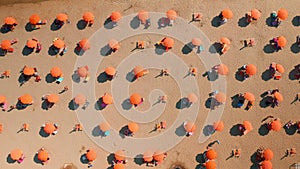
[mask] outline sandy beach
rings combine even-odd
[[[3,131],[0,135],[2,146],[0,153],[0,169],[32,168],[59,169],[66,163],[72,163],[79,168],[87,168],[87,164],[83,164],[80,159],[88,148],[93,148],[97,153],[97,158],[93,164],[93,168],[109,168],[108,158],[111,153],[99,145],[102,138],[90,136],[94,126],[84,126],[84,131],[69,133],[73,128],[75,124],[84,121],[81,117],[88,119],[91,111],[95,111],[95,100],[90,100],[89,108],[83,115],[69,108],[69,104],[76,93],[73,88],[79,88],[82,82],[77,83],[73,81],[72,76],[79,62],[85,63],[91,55],[102,59],[96,68],[92,68],[96,81],[89,81],[86,85],[92,84],[95,98],[99,98],[105,93],[112,93],[114,98],[119,94],[111,89],[114,81],[98,82],[97,78],[108,66],[119,67],[131,55],[138,54],[139,50],[132,51],[135,47],[135,42],[142,40],[146,41],[148,45],[145,51],[154,49],[154,44],[165,36],[163,34],[147,33],[131,36],[121,40],[121,48],[117,52],[105,57],[98,53],[100,44],[92,44],[91,51],[87,51],[86,55],[80,56],[75,54],[74,49],[79,41],[83,38],[98,40],[110,37],[95,37],[112,11],[118,11],[124,16],[135,14],[142,9],[152,12],[163,13],[170,9],[175,10],[181,19],[175,21],[172,33],[172,28],[161,28],[161,31],[170,30],[175,38],[175,45],[170,51],[187,65],[191,65],[198,68],[198,74],[194,77],[188,77],[182,80],[194,80],[199,89],[197,93],[198,101],[191,108],[197,116],[195,122],[197,129],[193,136],[183,138],[177,145],[168,149],[168,155],[163,163],[153,168],[162,169],[174,169],[177,164],[186,169],[200,169],[199,154],[203,153],[210,142],[219,140],[220,144],[213,145],[213,149],[219,154],[216,160],[217,168],[222,169],[236,168],[241,169],[249,168],[256,169],[258,165],[253,163],[256,150],[260,147],[270,148],[274,152],[273,169],[285,169],[299,162],[299,155],[283,158],[287,149],[294,147],[300,152],[299,133],[288,134],[283,128],[278,132],[271,131],[267,134],[263,134],[262,120],[269,115],[279,118],[283,125],[290,120],[300,121],[299,108],[299,102],[291,103],[299,91],[299,80],[291,80],[290,73],[296,65],[300,64],[299,51],[295,46],[296,38],[299,34],[299,25],[295,24],[299,4],[297,0],[267,0],[263,1],[253,0],[240,1],[236,0],[187,1],[183,0],[152,1],[122,0],[68,0],[58,1],[53,1],[12,3],[0,2],[0,15],[2,20],[9,15],[17,19],[18,24],[13,32],[1,33],[1,40],[19,38],[18,43],[13,45],[14,52],[0,58],[1,67],[0,72],[11,69],[11,77],[6,79],[0,79],[0,94],[6,96],[10,105],[17,103],[17,98],[26,93],[33,96],[34,104],[23,110],[14,110],[0,113],[0,122],[3,126]],[[220,117],[225,125],[224,131],[214,133],[203,143],[199,143],[198,139],[202,134],[205,121],[209,113],[214,113],[205,105],[212,89],[210,81],[201,75],[207,71],[207,64],[202,62],[203,52],[199,56],[193,51],[187,54],[183,54],[182,49],[188,41],[181,41],[174,35],[187,33],[188,26],[193,26],[202,31],[210,42],[204,49],[208,53],[209,45],[219,41],[220,37],[227,37],[231,40],[230,50],[226,53],[219,57],[221,62],[227,65],[230,73],[226,76],[226,93],[227,99]],[[181,89],[176,78],[172,77],[187,71],[176,69],[174,65],[170,76],[166,76],[155,78],[161,71],[157,68],[150,68],[147,75],[129,84],[128,91],[125,87],[123,92],[138,93],[145,98],[145,102],[135,109],[140,112],[150,110],[154,96],[149,95],[158,88],[169,97],[162,114],[151,122],[141,123],[138,131],[133,138],[149,138],[164,134],[172,127],[182,110],[175,107],[178,101],[182,97],[182,93],[196,92],[196,89]],[[118,131],[131,121],[120,113],[118,106],[122,108],[122,102],[118,102],[114,99],[114,104],[96,112],[102,115],[111,126],[114,131]],[[256,99],[253,108],[247,111],[242,108],[233,108],[231,96],[249,91],[254,94]],[[268,90],[278,88],[285,99],[275,108],[261,106],[262,94]],[[40,83],[35,82],[33,78],[20,87],[18,80],[20,71],[25,65],[37,68],[42,79]],[[48,110],[41,109],[42,95],[60,92],[66,85],[70,87],[68,91],[60,95],[60,101]],[[285,70],[280,80],[264,80],[263,74],[272,62],[283,64]],[[277,28],[268,26],[266,20],[272,11],[276,11],[281,8],[288,9],[289,15]],[[48,49],[56,37],[63,39],[68,47],[67,53],[61,57],[49,56]],[[254,64],[257,68],[257,74],[244,81],[236,80],[236,71],[245,64]],[[282,35],[286,37],[287,44],[282,51],[268,53],[266,47],[271,39]],[[38,38],[43,47],[40,53],[33,53],[27,56],[22,53],[27,40],[34,37]],[[212,20],[225,8],[231,9],[234,16],[224,25],[218,27],[212,26]],[[53,66],[60,66],[64,75],[64,81],[59,84],[47,82],[45,78]],[[26,31],[25,27],[30,16],[35,13],[48,22],[38,30]],[[42,137],[39,133],[43,124],[50,121],[59,124],[59,132],[56,136]],[[232,134],[233,127],[245,120],[251,121],[254,130],[243,136],[236,136]],[[259,9],[262,13],[260,20],[243,27],[241,21],[245,13],[254,8]],[[77,24],[86,10],[92,12],[95,16],[95,22],[93,26],[81,30],[77,28]],[[58,13],[67,13],[70,22],[57,31],[50,30],[50,26]],[[49,152],[51,158],[48,164],[43,166],[35,162],[34,158],[35,154],[41,147],[45,147]],[[16,148],[22,149],[25,155],[25,161],[20,164],[7,162],[10,151]],[[164,120],[168,121],[167,129],[160,132],[150,132],[155,124]],[[133,158],[128,157],[128,162],[124,167],[130,169],[144,169],[149,167],[137,164]],[[255,38],[257,44],[253,47],[241,49],[244,45],[240,42],[248,38]],[[193,12],[203,12],[203,21],[190,23]],[[240,158],[228,158],[234,148],[241,148],[242,152]],[[24,122],[30,124],[30,132],[18,132]],[[123,23],[121,18],[120,24],[114,30],[122,29],[122,24],[129,26],[130,23]],[[119,72],[118,80],[125,77],[127,72]],[[151,27],[157,27],[157,20],[151,19]],[[91,123],[98,123],[97,119],[91,119]],[[148,31],[140,28],[133,31]],[[96,64],[91,62],[86,65]],[[85,94],[90,92],[81,91]]]

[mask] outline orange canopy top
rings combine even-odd
[[[216,123],[215,121],[213,125],[214,129],[214,130],[218,131],[222,131],[224,129],[224,125],[223,121],[217,121]]]
[[[280,73],[284,73],[285,72],[284,67],[280,64],[276,64],[275,68],[276,66],[276,71],[278,71]]]
[[[108,44],[110,48],[114,49],[115,48],[119,48],[120,46],[119,42],[117,40],[113,39],[112,39],[110,40],[109,40]]]
[[[145,162],[151,162],[153,159],[153,154],[154,154],[151,150],[147,150],[147,151],[143,153],[143,158]]]
[[[52,134],[56,129],[56,128],[53,123],[46,123],[44,128],[42,129],[48,134]]]
[[[57,103],[59,100],[59,95],[57,94],[51,94],[47,96],[47,101],[51,103]]]
[[[266,161],[266,160],[262,162],[261,165],[262,169],[273,169],[272,164],[270,161]]]
[[[231,44],[231,41],[226,37],[222,37],[220,40],[221,43],[229,45]]]
[[[86,98],[83,94],[79,94],[75,96],[74,101],[76,104],[81,105],[85,103],[86,102]]]
[[[158,162],[162,162],[164,160],[165,156],[163,151],[159,150],[157,151],[155,151],[153,155],[154,160]]]
[[[116,73],[116,69],[115,68],[110,66],[111,67],[106,67],[105,72],[106,74],[110,76],[114,76]]]
[[[142,99],[140,95],[136,93],[135,93],[131,95],[130,98],[130,102],[131,104],[135,104],[136,105],[140,103]]]
[[[168,19],[173,20],[175,20],[177,16],[177,15],[176,11],[175,11],[171,9],[167,11],[166,14],[168,18]]]
[[[31,24],[35,25],[41,20],[39,15],[35,14],[34,14],[30,16],[29,21]]]
[[[3,40],[1,44],[1,49],[6,50],[8,50],[11,46],[11,41],[9,40]]]
[[[108,105],[113,103],[113,97],[109,94],[105,93],[102,97],[102,101],[106,104]]]
[[[30,104],[34,101],[33,100],[32,96],[28,94],[24,94],[24,95],[18,98],[19,101],[24,104]]]
[[[51,76],[57,78],[62,76],[62,69],[61,71],[60,67],[56,67],[58,66],[51,68],[50,72]]]
[[[285,37],[283,36],[279,36],[278,39],[278,43],[277,41],[278,45],[278,46],[283,47],[285,47],[287,43],[287,41]]]
[[[251,12],[251,17],[256,20],[258,20],[261,16],[261,12],[257,9],[252,9]]]
[[[194,103],[198,101],[198,97],[195,95],[197,94],[191,93],[190,94],[189,93],[187,97],[189,101],[189,102]]]
[[[114,165],[113,169],[125,169],[125,165],[122,163],[118,163]]]
[[[252,131],[253,129],[252,124],[248,121],[244,120],[246,121],[243,121],[243,125],[247,131]]]
[[[23,70],[23,74],[28,76],[32,76],[35,72],[34,68],[33,68],[26,66],[25,66]]]
[[[64,41],[60,39],[58,39],[54,41],[53,44],[55,47],[59,49],[64,47],[65,45]]]
[[[145,69],[141,66],[136,66],[133,70],[134,74],[137,75],[143,71]]]
[[[6,102],[6,97],[4,95],[0,95],[0,104],[4,104],[2,103]]]
[[[56,19],[62,22],[64,22],[68,20],[68,16],[66,15],[67,14],[61,13],[57,15]]]
[[[84,38],[79,42],[79,46],[82,50],[86,50],[90,49],[90,44],[88,40],[89,39]]]
[[[101,122],[99,126],[101,131],[105,132],[109,130],[110,128],[110,126],[108,122],[102,122],[102,124]]]
[[[195,46],[199,46],[203,43],[202,42],[200,38],[193,38],[192,40],[192,44]]]
[[[286,9],[282,8],[278,10],[277,15],[279,19],[283,20],[287,19],[288,15],[288,11]]]
[[[252,64],[248,64],[246,67],[246,73],[249,75],[255,75],[257,71],[257,70],[256,66]]]
[[[226,97],[225,93],[221,92],[220,92],[216,94],[215,97],[216,101],[220,103],[225,103],[226,101]]]
[[[207,161],[205,164],[205,168],[208,169],[216,169],[217,166],[216,165],[215,161],[211,160]]]
[[[206,152],[206,156],[209,160],[213,160],[217,158],[217,152],[215,150],[211,149],[210,149]]]
[[[83,15],[83,20],[87,22],[93,21],[94,19],[94,15],[90,12],[85,12]]]
[[[227,19],[231,19],[233,16],[233,14],[231,10],[229,9],[224,9],[222,12],[222,16]]]
[[[97,155],[96,151],[92,150],[94,149],[89,149],[86,154],[86,158],[90,161],[94,161],[97,157]]]
[[[283,101],[283,97],[279,92],[275,92],[274,95],[275,99],[277,99],[279,101]]]
[[[36,48],[37,46],[37,41],[35,40],[29,39],[31,40],[28,40],[26,45],[27,45],[28,48]]]
[[[218,74],[223,75],[227,75],[229,71],[227,65],[223,64],[219,64],[217,68],[217,70]]]
[[[282,128],[281,122],[279,120],[275,120],[271,122],[271,130],[278,131]]]
[[[16,19],[12,17],[7,17],[4,19],[4,23],[8,25],[12,25],[16,23]]]
[[[162,43],[164,47],[165,46],[167,48],[172,48],[174,45],[174,40],[172,38],[166,37],[163,41]]]
[[[245,92],[244,94],[244,98],[247,100],[251,101],[255,101],[255,97],[252,93],[248,92]]]
[[[38,159],[41,161],[47,161],[49,157],[49,155],[47,151],[45,150],[40,150],[38,153]]]
[[[269,161],[273,159],[273,155],[274,155],[272,150],[268,149],[265,149],[263,153],[264,160],[268,160]]]
[[[126,154],[125,156],[125,151],[123,150],[119,150],[114,153],[115,159],[121,161],[125,160]]]
[[[134,122],[130,122],[128,125],[128,129],[133,133],[137,132],[139,129],[139,128],[138,124]]]
[[[78,67],[77,72],[77,73],[79,76],[80,77],[87,77],[89,73],[88,70],[86,66],[81,66],[83,67]]]
[[[111,13],[110,19],[114,22],[118,22],[121,18],[122,16],[120,12],[112,12],[112,15]]]
[[[137,17],[138,15],[139,21],[140,19],[142,23],[145,23],[148,18],[149,20],[149,13],[148,12],[144,10],[141,10],[139,11]]]
[[[185,121],[184,128],[186,131],[187,132],[195,132],[196,130],[196,126],[193,122],[187,121],[186,123]]]
[[[18,160],[22,157],[23,153],[24,152],[20,149],[14,149],[16,150],[12,150],[10,153],[10,158],[13,160]]]

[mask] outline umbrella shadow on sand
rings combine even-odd
[[[103,101],[102,97],[98,99],[95,103],[95,109],[98,110],[102,110],[107,106]]]
[[[78,21],[77,24],[76,24],[78,29],[81,30],[85,29],[87,26],[87,22],[86,22],[82,19]]]
[[[32,48],[27,47],[27,45],[25,45],[22,51],[22,55],[25,56],[27,56],[33,53],[34,49]]]
[[[206,76],[208,81],[214,81],[218,79],[219,78],[219,74],[214,70],[210,70],[212,71],[207,71],[203,74],[202,75],[204,78]]]
[[[108,44],[106,45],[100,49],[100,55],[103,56],[108,56],[112,54],[113,52],[113,51],[109,46]]]
[[[178,109],[182,109],[190,107],[188,98],[184,97],[185,98],[181,98],[176,104],[176,108]]]
[[[95,137],[97,137],[101,136],[102,132],[99,126],[100,125],[98,125],[94,127],[92,131],[92,135]]]
[[[176,135],[181,137],[186,135],[186,132],[182,123],[180,126],[176,128],[175,133]]]
[[[10,155],[9,153],[6,159],[6,162],[10,164],[12,164],[16,162],[16,160],[13,160]]]
[[[49,73],[48,73],[45,78],[45,81],[48,83],[52,83],[56,81],[56,79]]]
[[[185,44],[182,49],[182,53],[184,54],[188,54],[192,52],[193,50],[193,46],[191,42],[190,42],[186,44]]]
[[[89,162],[89,161],[86,156],[86,153],[85,153],[81,155],[80,158],[80,162],[83,164],[88,164]]]
[[[265,45],[263,50],[266,54],[270,54],[275,52],[276,51],[274,47],[270,42],[269,44],[267,44]]]
[[[270,26],[268,27],[273,27],[272,23],[272,19],[270,15],[268,18],[267,17],[265,23],[266,21],[266,25]]]
[[[257,169],[260,167],[258,165],[259,161],[257,159],[257,153],[256,152],[254,153],[250,156],[250,160],[252,164],[250,168],[251,169]]]
[[[28,32],[32,32],[34,30],[32,25],[29,21],[25,26],[25,30]]]
[[[126,125],[122,127],[119,131],[119,133],[120,137],[124,139],[126,135],[126,131],[127,133],[129,129],[128,130],[128,125]]]
[[[201,164],[205,163],[204,154],[202,153],[198,153],[200,154],[197,154],[195,158],[196,162],[200,163]]]
[[[33,158],[33,161],[37,164],[43,165],[42,160],[41,162],[38,158],[38,154],[36,152]]]
[[[290,126],[288,129],[288,126],[287,128],[285,124],[283,128],[284,128],[286,134],[290,135],[294,135],[296,133],[297,129],[298,128],[294,125]]]
[[[48,49],[48,53],[50,56],[54,56],[58,54],[59,53],[59,49],[58,51],[52,44]]]
[[[272,104],[271,103],[273,102],[273,98],[271,96],[267,96],[263,98],[262,99],[260,102],[260,106],[261,108],[265,108],[271,106]]]
[[[289,72],[289,79],[292,80],[298,80],[297,76],[299,67],[299,65],[294,66],[294,69]]]
[[[68,107],[70,110],[75,110],[79,108],[79,105],[74,102],[74,99],[73,99],[69,102]]]
[[[269,130],[266,123],[265,123],[263,124],[262,124],[258,130],[259,135],[264,136],[268,134],[269,132]]]
[[[131,72],[128,72],[126,76],[126,80],[129,82],[133,82],[137,79],[136,78],[133,71],[129,71]]]
[[[205,102],[205,107],[211,110],[214,110],[218,105],[218,104],[217,100],[213,97],[209,97]]]
[[[140,21],[136,15],[134,18],[133,16],[133,18],[130,22],[130,27],[133,29],[137,29],[140,25],[141,22]]]
[[[5,28],[4,24],[0,29],[0,31],[2,34],[6,34],[6,33],[10,32],[10,30],[6,28]]]
[[[300,26],[300,17],[299,16],[295,16],[292,20],[292,22],[293,26]]]
[[[261,75],[262,80],[267,81],[272,79],[273,78],[272,75],[272,71],[269,69],[265,70],[262,74],[262,77]]]
[[[49,135],[51,134],[49,134],[44,131],[44,127],[41,127],[39,131],[39,135],[44,138],[51,136]]]
[[[247,22],[247,18],[248,17],[244,16],[240,18],[238,22],[238,25],[241,27],[247,27],[249,24],[249,22]]]
[[[155,44],[155,52],[157,55],[161,55],[166,52],[165,47],[163,45],[159,45]]]
[[[162,17],[158,20],[157,25],[158,23],[158,29],[167,27],[170,23],[170,20],[166,17]]]
[[[82,56],[85,52],[82,48],[77,45],[74,49],[74,53],[78,56]]]
[[[203,129],[203,133],[205,136],[209,136],[213,134],[215,131],[213,127],[213,125],[206,125]]]
[[[128,98],[126,99],[122,102],[122,108],[125,110],[129,110],[133,107],[131,103],[130,104],[130,99]]]
[[[230,130],[230,135],[233,136],[242,136],[243,134],[239,129],[239,128],[241,124],[235,124]]]
[[[113,162],[115,158],[114,153],[110,153],[107,157],[107,162],[109,165],[113,165]]]
[[[104,24],[104,28],[109,29],[113,29],[115,27],[115,23],[112,21],[110,17],[109,17],[105,20]]]
[[[51,31],[56,31],[60,29],[61,27],[56,24],[55,25],[56,20],[55,18],[50,26]]]
[[[73,75],[72,73],[72,78],[73,82],[78,83],[80,82],[80,77],[77,72],[78,71],[74,71]]]
[[[98,83],[103,83],[109,80],[111,80],[107,75],[105,72],[101,72],[98,76],[97,79]]]
[[[245,74],[241,72],[241,68],[240,68],[236,71],[235,75],[235,79],[241,82],[243,82],[245,80],[244,75]]]
[[[209,52],[213,54],[219,53],[219,55],[222,48],[222,44],[218,42],[216,42],[212,44],[209,48]]]
[[[221,19],[218,15],[216,16],[211,20],[211,24],[213,27],[217,27],[221,26],[220,22],[221,24]]]
[[[144,164],[143,155],[144,154],[139,154],[135,156],[134,159],[134,163],[140,166],[143,164]]]
[[[296,54],[300,52],[300,48],[297,43],[298,42],[296,42],[292,44],[290,48],[291,51]]]

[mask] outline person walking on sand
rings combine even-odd
[[[69,87],[68,86],[64,86],[63,90],[58,93],[61,94],[69,90]]]
[[[28,132],[29,130],[29,124],[27,123],[26,123],[22,124],[22,126],[21,131],[25,131]]]

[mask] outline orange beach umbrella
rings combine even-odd
[[[52,76],[56,78],[63,76],[62,75],[62,69],[61,71],[60,67],[56,67],[58,66],[51,68],[50,72],[51,76]]]
[[[49,155],[47,151],[45,150],[40,150],[38,153],[38,159],[41,161],[47,161],[49,157]]]
[[[249,75],[255,75],[257,71],[257,70],[256,66],[252,64],[248,64],[246,67],[246,73]]]
[[[288,15],[288,11],[286,9],[282,8],[278,10],[277,15],[279,19],[283,20],[287,19]]]
[[[14,149],[16,150],[12,150],[10,153],[10,158],[13,160],[18,160],[22,157],[23,153],[24,152],[20,149]]]
[[[86,102],[86,98],[83,94],[79,94],[75,96],[74,101],[76,104],[81,105],[85,103]]]
[[[109,94],[105,93],[102,97],[102,101],[106,104],[108,105],[113,103],[113,97]]]
[[[167,11],[166,14],[168,18],[168,19],[173,20],[175,20],[177,16],[177,15],[176,11],[170,9],[170,10]]]
[[[8,25],[12,25],[16,23],[16,19],[12,17],[7,17],[4,19],[4,23]]]
[[[90,161],[94,161],[97,157],[97,155],[96,151],[92,150],[94,149],[89,149],[86,154],[86,158]]]
[[[112,40],[109,40],[108,44],[110,48],[114,49],[115,48],[119,48],[120,46],[118,41],[114,39],[110,39]]]
[[[122,16],[120,12],[112,12],[112,15],[111,13],[110,19],[114,22],[118,22],[121,18]]]
[[[114,76],[116,73],[116,69],[115,68],[110,66],[111,67],[107,67],[105,70],[105,73],[110,76]]]
[[[257,9],[252,9],[251,12],[251,17],[256,20],[258,20],[261,16],[261,12]]]
[[[87,77],[88,75],[88,68],[87,70],[86,66],[81,66],[83,67],[78,67],[77,72],[77,73],[79,76],[80,77]]]
[[[142,67],[140,66],[136,66],[133,70],[135,77],[137,78],[142,76],[146,74],[145,73],[148,71],[146,70]]]
[[[217,166],[216,165],[215,161],[211,160],[207,161],[205,164],[205,168],[208,169],[216,169]]]
[[[285,47],[287,43],[287,41],[285,37],[283,36],[279,36],[278,39],[278,46],[283,47]]]
[[[266,160],[262,162],[261,165],[262,169],[272,169],[272,163],[270,161],[266,161]]]
[[[189,101],[189,102],[194,103],[198,101],[198,99],[196,95],[197,94],[191,93],[190,94],[189,93],[187,97]]]
[[[221,92],[220,92],[216,94],[215,97],[216,101],[220,103],[225,103],[226,101],[226,97],[225,93]]]
[[[65,45],[64,41],[60,39],[58,39],[54,41],[53,44],[55,47],[59,49],[64,47]]]
[[[271,130],[278,131],[282,128],[281,122],[279,120],[275,120],[271,122]]]
[[[35,25],[41,20],[39,15],[35,14],[34,14],[30,16],[29,21],[32,25]]]
[[[11,46],[11,41],[9,40],[3,40],[1,44],[1,49],[6,50],[8,50]]]
[[[29,39],[31,40],[28,40],[26,45],[27,45],[28,48],[36,48],[37,46],[37,41],[35,40]]]
[[[192,132],[196,131],[196,125],[192,122],[189,121],[184,124],[184,128],[186,131],[187,132]]]
[[[61,13],[57,15],[56,19],[62,22],[64,22],[68,20],[68,16],[66,15],[67,14]]]
[[[192,40],[192,44],[195,46],[199,46],[203,43],[202,42],[200,38],[193,38]]]
[[[218,74],[223,75],[227,75],[229,71],[227,65],[223,64],[219,64],[217,68],[217,70]]]
[[[247,131],[252,131],[253,129],[252,124],[248,121],[244,120],[246,121],[243,121],[243,125]]]
[[[269,161],[273,159],[273,155],[274,155],[272,150],[268,149],[265,149],[263,153],[264,160],[268,160]]]
[[[280,64],[276,64],[275,68],[276,66],[276,71],[278,71],[280,73],[284,73],[285,72],[284,67]]]
[[[0,95],[0,104],[4,104],[2,103],[6,102],[6,97],[4,95]]]
[[[231,19],[233,16],[233,14],[231,10],[229,9],[224,9],[222,12],[222,16],[227,19]]]
[[[125,160],[126,154],[125,156],[125,151],[123,150],[119,150],[115,152],[114,155],[116,160],[121,161]]]
[[[128,125],[128,129],[133,133],[137,132],[139,129],[139,128],[138,124],[134,122],[130,122]]]
[[[33,75],[35,73],[34,68],[33,68],[26,66],[25,66],[23,70],[23,74],[29,76]]]
[[[279,101],[283,101],[283,97],[279,92],[275,92],[274,95],[275,99],[277,99]]]
[[[90,49],[90,44],[88,40],[88,39],[85,38],[81,40],[78,44],[81,49],[86,50]]]
[[[123,163],[118,163],[114,165],[113,169],[125,169],[125,167]]]
[[[153,154],[154,154],[151,150],[147,150],[147,151],[143,153],[143,158],[145,162],[151,162],[153,159]]]
[[[223,121],[216,121],[218,122],[214,122],[213,126],[214,130],[218,131],[222,131],[224,129],[224,125]]]
[[[217,158],[217,152],[215,150],[211,149],[210,149],[206,152],[206,156],[209,160],[213,160]]]
[[[94,19],[94,15],[90,12],[85,12],[83,15],[83,20],[87,22],[93,21]]]
[[[33,100],[32,96],[28,94],[24,94],[24,95],[19,97],[18,99],[21,103],[26,104],[30,104],[34,101]]]
[[[57,94],[51,94],[47,96],[47,101],[51,103],[57,103],[59,100],[59,95]]]
[[[163,151],[159,150],[157,151],[155,151],[153,155],[154,160],[158,162],[162,162],[164,160],[165,156]]]
[[[110,126],[108,122],[102,122],[102,124],[101,122],[99,126],[101,131],[105,132],[109,130],[110,128]]]
[[[42,129],[48,134],[52,134],[56,129],[56,128],[53,123],[46,123],[44,128]]]
[[[248,92],[245,92],[244,94],[244,98],[247,100],[251,101],[255,101],[255,97],[252,93]]]
[[[165,46],[167,48],[172,48],[174,45],[174,40],[171,38],[167,37],[163,40],[162,45]]]
[[[231,42],[228,38],[224,37],[223,36],[220,40],[221,43],[229,45],[231,44]]]
[[[145,23],[148,18],[149,20],[149,13],[148,12],[144,10],[141,10],[139,11],[137,17],[138,15],[139,21],[140,19],[142,23]]]
[[[141,97],[139,94],[135,93],[131,95],[130,98],[130,102],[131,104],[135,104],[136,105],[140,103],[142,98]]]

